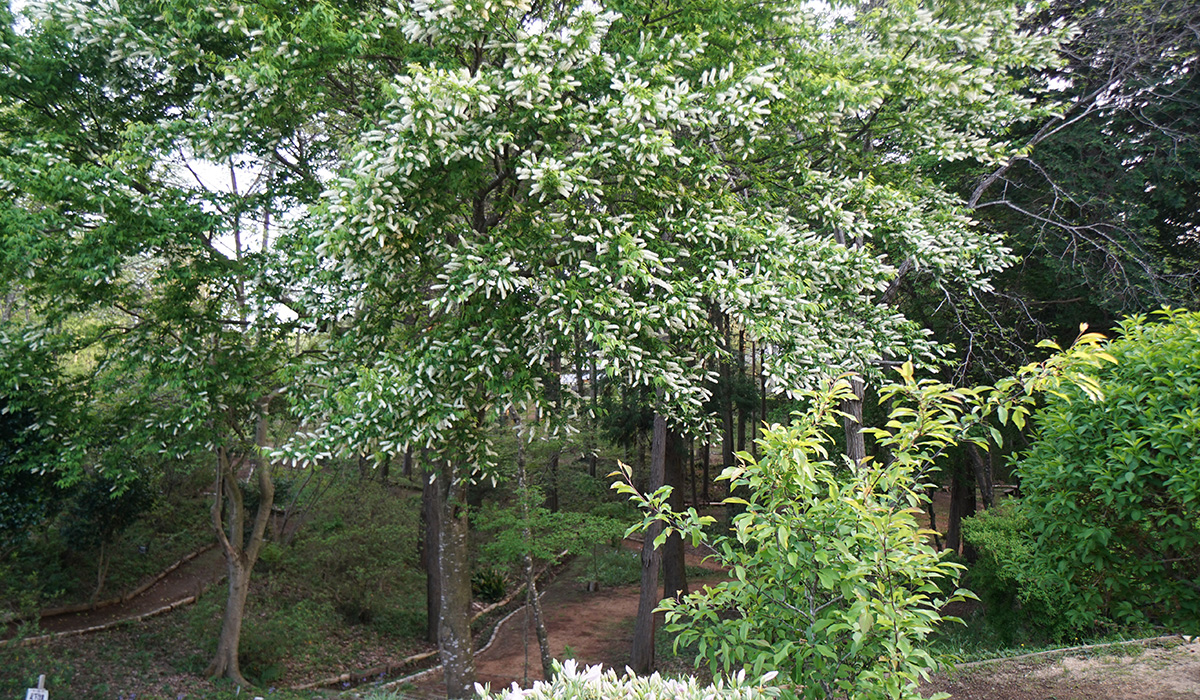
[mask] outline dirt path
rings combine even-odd
[[[937,676],[923,688],[924,693],[948,692],[957,700],[1200,700],[1200,640],[1183,640],[1056,655],[974,664]],[[589,593],[569,574],[552,582],[544,593],[543,604],[552,656],[562,659],[569,653],[583,665],[602,664],[620,669],[627,663],[638,599],[636,584]],[[478,681],[497,689],[523,683],[527,672],[530,681],[542,678],[535,634],[522,611],[518,611],[496,632],[494,642],[476,657]],[[410,696],[424,698],[445,697],[440,671],[434,671],[420,678]],[[689,556],[689,565],[699,565],[699,557]],[[528,656],[524,637],[528,632]]]
[[[590,592],[569,572],[552,581],[543,593],[542,604],[551,655],[558,660],[571,656],[584,665],[600,664],[621,669],[628,663],[638,605],[639,587],[635,584]],[[477,681],[482,684],[490,684],[493,689],[507,688],[514,682],[523,685],[527,672],[529,681],[542,679],[540,659],[532,618],[520,610],[506,621],[495,633],[489,646],[476,656]],[[412,695],[427,698],[445,697],[441,672],[436,670],[420,678]],[[702,585],[720,580],[721,570],[690,549],[686,556],[688,566],[709,568],[714,575],[692,585]],[[627,539],[625,547],[640,550],[640,543]]]
[[[225,573],[224,558],[220,549],[212,548],[180,565],[140,594],[121,603],[94,610],[44,617],[39,621],[43,634],[61,634],[79,631],[145,615],[196,595],[205,587],[221,579]],[[8,639],[16,634],[16,625],[8,625],[3,638]]]

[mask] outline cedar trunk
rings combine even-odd
[[[426,574],[426,603],[427,615],[426,640],[432,643],[438,643],[440,626],[441,572],[438,553],[441,529],[441,522],[436,473],[426,468],[422,493],[422,515],[423,533],[421,555],[421,562]],[[429,465],[429,459],[423,459],[424,464]]]
[[[527,585],[527,606],[532,610],[535,629],[539,647],[540,658],[544,679],[548,680],[552,678],[553,670],[548,638],[536,585],[536,578],[531,553],[526,551],[523,558]],[[530,496],[527,477],[525,457],[525,441],[518,431],[517,465],[518,471],[518,489],[524,521],[523,535],[527,543],[532,546],[533,536],[530,524]]]

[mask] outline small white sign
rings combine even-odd
[[[25,697],[25,700],[49,700],[49,695],[47,690],[35,688],[29,688]]]

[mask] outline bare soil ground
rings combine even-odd
[[[969,665],[936,678],[924,688],[926,692],[949,692],[954,699],[969,700],[1192,700],[1200,698],[1200,641],[1159,643],[1146,646],[1125,646],[1071,654],[1015,659]]]

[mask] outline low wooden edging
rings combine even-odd
[[[214,548],[216,544],[210,543],[186,555],[132,590],[123,595],[94,603],[82,603],[41,610],[35,615],[39,619],[82,612],[88,612],[105,608],[124,603],[140,595],[178,568],[189,561]],[[22,617],[12,617],[0,621],[6,624],[23,620],[34,616],[30,615]]]
[[[0,641],[0,646],[15,643],[19,646],[24,646],[108,630],[125,624],[137,622],[170,612],[176,609],[196,602],[210,586],[215,585],[224,580],[225,575],[215,581],[201,586],[197,593],[136,616],[125,617],[101,624],[86,628],[42,635],[20,639],[13,639]]]
[[[347,683],[362,683],[374,678],[394,674],[412,665],[437,656],[439,651],[433,650],[407,657],[396,663],[383,665],[361,671],[353,671],[291,687],[293,691],[310,690]],[[488,614],[511,603],[526,590],[527,583],[522,583],[515,591],[500,601],[487,606],[472,616],[471,625]],[[523,604],[499,620],[493,628],[486,644],[474,652],[483,653],[495,641],[499,629],[507,620],[522,609]],[[386,688],[412,681],[439,668],[436,665],[409,675],[383,684],[379,687]],[[546,566],[536,575],[535,579],[543,577],[555,567]],[[558,557],[564,557],[569,553],[564,550]]]

